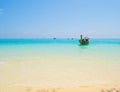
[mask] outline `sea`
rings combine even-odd
[[[90,39],[90,41],[88,45],[80,45],[79,41],[78,40],[80,39],[0,39],[0,86],[6,85],[13,86],[28,86],[49,87],[57,87],[74,86],[78,86],[99,85],[109,85],[120,86],[120,39]]]

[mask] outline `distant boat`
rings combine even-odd
[[[71,38],[71,40],[74,40],[74,38]]]
[[[85,37],[84,39],[82,36],[81,34],[79,42],[81,45],[88,45],[89,43],[89,38]]]
[[[56,40],[56,38],[52,38],[55,40]]]

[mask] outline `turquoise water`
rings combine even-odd
[[[72,44],[78,44],[78,42],[79,44],[78,39],[55,39],[57,40],[49,39],[0,39],[0,43],[1,45],[5,44],[3,45],[7,44],[5,45],[10,44],[17,44],[15,45],[20,44],[49,44],[53,43],[62,44],[69,44],[67,43]],[[120,39],[90,39],[90,45],[97,44],[95,45],[100,44],[118,44],[119,46],[120,42]]]
[[[120,39],[92,39],[90,40],[90,44],[85,46],[81,46],[78,41],[78,39],[70,40],[72,39],[66,40],[68,39],[58,39],[54,40],[50,39],[4,39],[0,40],[0,61],[4,62],[9,61],[32,61],[30,60],[39,61],[43,60],[46,61],[43,59],[47,58],[49,59],[48,62],[52,62],[56,61],[60,62],[71,61],[71,60],[75,62],[81,61],[88,62],[99,62],[99,63],[103,62],[120,63],[120,57],[119,59],[120,53]]]
[[[16,58],[25,57],[29,59],[30,58],[41,58],[49,56],[47,57],[50,58],[65,58],[65,57],[69,59],[69,56],[72,56],[73,59],[81,59],[83,58],[87,60],[87,59],[92,60],[96,55],[96,60],[103,60],[100,62],[105,61],[111,61],[118,60],[115,62],[120,62],[119,56],[120,54],[120,39],[92,39],[90,40],[90,44],[86,46],[83,46],[79,45],[78,39],[70,40],[72,39],[66,40],[68,39],[58,39],[54,40],[50,39],[3,39],[1,40],[0,41],[0,61],[6,61],[7,58],[9,59],[13,59],[14,60]],[[12,58],[13,57],[15,58]]]
[[[107,84],[117,83],[115,84],[120,83],[120,53],[120,39],[90,39],[90,44],[85,46],[81,46],[78,41],[78,39],[55,39],[57,40],[49,39],[4,39],[0,40],[0,65],[2,68],[0,67],[0,69],[1,75],[5,75],[1,78],[0,80],[7,80],[6,84],[10,81],[9,85],[10,84],[14,84],[13,79],[9,80],[6,78],[4,76],[8,76],[8,72],[4,73],[3,74],[4,68],[6,72],[8,69],[10,73],[14,75],[16,79],[16,84],[17,82],[19,86],[21,84],[27,85],[29,84],[34,85],[32,84],[41,85],[56,85],[60,86],[69,85],[71,86],[76,85],[100,84],[109,83]],[[36,76],[40,78],[40,79],[36,81]],[[27,77],[28,80],[25,84],[25,81],[24,81]],[[26,76],[32,76],[32,79],[29,79],[31,78]],[[4,84],[6,82],[0,83],[1,85]],[[9,66],[3,66],[7,64]],[[22,75],[21,79],[19,76],[21,76]],[[32,83],[30,80],[33,80]],[[14,78],[11,74],[12,77]]]

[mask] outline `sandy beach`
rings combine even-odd
[[[43,69],[45,73],[46,71],[41,67],[43,66],[39,67],[38,66],[43,63],[35,62],[7,62],[5,63],[1,63],[0,66],[0,92],[120,92],[120,88],[119,81],[117,82],[114,81],[108,82],[104,80],[105,81],[92,81],[91,77],[89,80],[85,81],[84,78],[86,75],[79,77],[79,78],[74,75],[70,79],[70,74],[65,75],[63,74],[62,73],[60,77],[60,69],[59,72],[57,67],[56,69],[58,72],[59,76],[57,76],[53,70],[52,71],[51,66],[54,67],[55,70],[54,63],[50,66],[46,65],[49,69],[49,73],[47,70],[47,73],[47,74],[40,72],[40,69]],[[71,79],[74,78],[74,80]],[[60,64],[59,65],[60,67]],[[5,72],[2,72],[3,71]]]
[[[116,87],[109,86],[105,85],[101,85],[97,86],[86,86],[72,87],[57,88],[48,88],[34,87],[20,86],[14,86],[4,87],[0,87],[0,92],[120,92],[120,89]]]

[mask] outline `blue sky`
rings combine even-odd
[[[120,0],[0,0],[0,38],[48,38],[53,37],[64,38],[73,37],[78,38],[80,34],[91,37],[92,38],[120,38]]]

